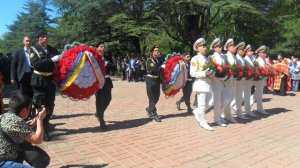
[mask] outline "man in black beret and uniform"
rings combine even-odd
[[[149,102],[149,104],[146,110],[148,114],[149,118],[157,122],[161,122],[161,120],[158,115],[157,112],[156,105],[159,100],[160,94],[160,88],[161,84],[160,77],[161,67],[163,63],[162,59],[161,59],[158,46],[153,46],[151,50],[151,54],[149,58],[147,59],[146,64],[147,75],[145,77],[147,94]]]
[[[58,53],[57,49],[54,48],[48,45],[48,36],[46,32],[39,32],[37,37],[38,43],[32,48],[34,53],[30,57],[30,61],[33,68],[33,72],[31,81],[31,85],[33,89],[33,103],[36,108],[46,107],[47,115],[44,121],[45,136],[44,138],[45,142],[50,140],[49,133],[49,121],[53,113],[54,108],[55,94],[56,90],[56,86],[53,79],[53,71],[55,67],[55,62],[59,61],[61,57]]]

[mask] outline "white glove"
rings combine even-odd
[[[57,62],[62,58],[63,54],[59,55],[57,55],[51,58],[51,59],[53,62]]]
[[[163,68],[165,68],[165,64],[164,64],[160,66]]]

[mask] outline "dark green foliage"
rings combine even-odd
[[[129,53],[133,52],[137,54],[146,54],[151,46],[155,44],[159,44],[163,53],[168,53],[174,51],[192,51],[191,47],[194,41],[200,37],[205,37],[209,43],[216,37],[220,37],[224,41],[228,38],[234,38],[237,42],[244,41],[251,44],[255,47],[264,44],[270,47],[272,53],[296,54],[300,54],[299,46],[300,44],[300,8],[299,1],[291,0],[51,0],[57,10],[58,16],[52,21],[47,14],[47,8],[48,0],[29,0],[25,7],[25,12],[19,14],[17,19],[9,28],[10,32],[4,35],[2,42],[0,39],[0,51],[5,50],[10,51],[22,45],[22,37],[26,34],[32,36],[40,29],[44,29],[50,32],[50,42],[58,48],[62,48],[67,43],[77,41],[93,45],[99,42],[106,42],[111,53],[117,55]],[[56,24],[52,24],[54,20]]]
[[[6,48],[6,52],[12,52],[23,45],[22,42],[23,38],[25,35],[30,36],[33,40],[33,42],[36,38],[36,34],[40,31],[44,30],[45,31],[51,31],[51,29],[50,24],[54,21],[50,19],[47,13],[49,9],[47,8],[48,0],[40,0],[36,1],[32,0],[28,0],[24,7],[24,12],[19,13],[17,17],[17,19],[12,25],[8,26],[9,32],[5,33],[3,37],[4,45],[5,50]]]

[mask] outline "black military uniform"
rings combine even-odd
[[[106,109],[110,103],[112,98],[111,93],[112,87],[113,89],[113,84],[111,79],[108,74],[112,73],[111,72],[111,67],[106,64],[105,69],[106,67],[105,78],[105,82],[103,88],[96,92],[95,96],[96,98],[96,116],[100,123],[100,128],[105,129],[106,129],[106,124],[104,118],[104,113]]]
[[[161,84],[160,76],[161,66],[163,63],[162,59],[160,58],[156,59],[152,58],[148,58],[146,62],[146,66],[147,74],[145,77],[147,93],[148,98],[149,102],[149,106],[145,109],[148,113],[149,117],[157,122],[159,122],[161,121],[157,113],[156,105],[159,99],[160,95],[160,82]]]
[[[190,69],[190,61],[187,65],[186,63],[187,67],[188,73],[188,79],[185,85],[182,89],[183,96],[180,99],[180,100],[176,102],[177,109],[180,110],[180,105],[182,102],[186,102],[185,103],[187,107],[187,111],[190,113],[192,113],[192,109],[190,103],[190,98],[192,93],[192,89],[193,83],[194,81],[190,75],[189,71]]]
[[[53,113],[54,109],[55,94],[56,90],[56,86],[53,79],[53,71],[55,67],[55,64],[51,59],[53,56],[58,55],[58,51],[54,48],[48,45],[45,49],[41,45],[36,45],[33,49],[34,54],[30,56],[30,60],[34,70],[32,76],[31,81],[31,85],[33,89],[33,103],[36,108],[40,108],[42,105],[46,107],[47,111],[47,115],[44,121],[45,137],[45,141],[49,140],[49,121]]]

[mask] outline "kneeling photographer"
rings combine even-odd
[[[11,97],[9,104],[10,110],[0,116],[0,168],[44,168],[49,165],[50,159],[48,155],[45,151],[38,147],[33,144],[41,144],[43,141],[44,131],[43,124],[43,120],[46,116],[46,111],[44,107],[38,110],[36,115],[30,123],[26,122],[25,119],[27,119],[30,113],[30,99],[20,93],[17,93]],[[35,127],[35,133],[30,127]],[[23,164],[23,160],[28,163],[27,165]]]

